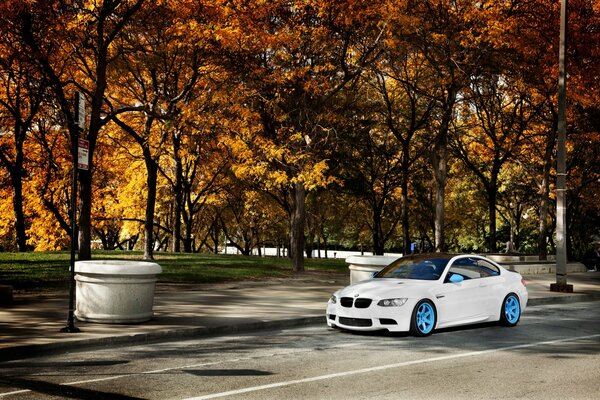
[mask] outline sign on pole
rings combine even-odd
[[[89,141],[84,139],[78,138],[78,169],[83,170],[89,170]]]
[[[76,123],[80,129],[84,129],[85,125],[85,101],[83,93],[79,92],[75,92],[75,97],[74,118]]]

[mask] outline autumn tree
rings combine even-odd
[[[230,118],[225,111],[226,105],[220,102],[227,92],[225,81],[227,77],[218,67],[209,64],[199,67],[193,57],[188,57],[188,77],[194,77],[198,82],[184,79],[180,74],[186,69],[182,67],[172,73],[174,89],[178,84],[182,90],[184,84],[195,83],[183,98],[171,104],[174,106],[169,125],[170,142],[167,151],[166,157],[159,166],[160,173],[165,177],[171,187],[173,200],[173,252],[181,251],[181,242],[185,252],[193,252],[192,239],[195,227],[203,225],[199,218],[204,217],[212,228],[203,237],[213,234],[219,228],[218,215],[211,215],[206,209],[211,209],[223,190],[226,175],[230,166],[230,156],[225,146],[221,144],[222,136],[227,134],[224,128],[226,118]],[[200,243],[207,243],[202,238]]]
[[[503,166],[515,156],[529,128],[529,122],[536,114],[527,108],[530,101],[520,82],[492,74],[492,76],[484,76],[474,79],[468,91],[468,106],[464,107],[463,120],[466,125],[452,143],[457,155],[474,174],[483,186],[483,190],[488,206],[489,237],[488,250],[492,252],[497,252],[496,222],[498,193],[501,182],[499,181]]]
[[[534,134],[530,138],[522,159],[522,164],[531,175],[538,190],[539,202],[538,252],[541,259],[545,259],[552,244],[549,240],[552,236],[552,213],[553,195],[552,190],[558,124],[557,95],[559,22],[560,3],[540,0],[515,4],[511,12],[511,27],[505,31],[505,41],[511,43],[519,59],[513,66],[513,71],[521,76],[526,85],[530,97],[536,100],[529,105],[538,115]],[[596,1],[585,0],[571,0],[569,4],[569,19],[567,65],[568,75],[568,135],[572,134],[577,109],[585,109],[597,102],[598,94],[597,86],[594,82],[600,74],[598,63],[599,56],[597,46],[592,45],[599,40],[598,33],[600,10]]]
[[[340,192],[355,196],[364,203],[370,215],[365,220],[372,234],[373,254],[384,255],[386,243],[396,234],[396,228],[400,222],[400,212],[398,194],[401,189],[402,175],[402,153],[397,139],[389,130],[386,123],[387,109],[386,104],[378,108],[379,102],[367,99],[378,97],[380,87],[368,85],[366,80],[375,78],[365,75],[363,84],[355,87],[354,95],[349,94],[345,102],[340,108],[344,110],[334,128],[339,132],[335,158],[340,161],[336,169],[336,176],[340,182]],[[382,122],[378,111],[382,109],[385,115]]]
[[[378,56],[377,46],[385,25],[379,20],[380,2],[364,2],[280,1],[262,2],[228,1],[223,9],[222,20],[226,22],[218,34],[228,65],[238,73],[249,97],[246,103],[261,117],[263,149],[256,155],[263,154],[270,170],[286,178],[281,184],[288,186],[291,254],[294,271],[303,271],[305,208],[306,191],[311,189],[320,178],[314,179],[315,172],[324,170],[322,150],[328,147],[329,133],[326,116],[331,98],[350,82],[357,78],[364,68]]]
[[[110,118],[106,118],[105,96],[107,88],[107,73],[118,56],[115,51],[114,42],[144,4],[145,0],[105,0],[101,2],[87,1],[38,0],[33,2],[25,1],[10,2],[3,14],[13,20],[18,27],[19,39],[30,63],[41,70],[50,87],[57,106],[65,119],[65,123],[72,137],[78,135],[78,129],[73,118],[71,100],[73,91],[77,89],[86,94],[89,112],[89,124],[86,137],[89,141],[90,170],[80,173],[81,194],[79,228],[79,259],[89,259],[91,255],[91,219],[93,156],[98,137],[103,127],[109,122]]]
[[[431,153],[433,176],[436,183],[435,240],[436,251],[440,251],[445,249],[444,220],[445,188],[447,181],[450,138],[456,118],[456,106],[464,96],[463,91],[469,86],[472,77],[477,76],[480,71],[496,61],[496,45],[503,46],[504,42],[498,40],[498,36],[502,31],[498,29],[499,22],[505,18],[504,7],[510,8],[510,5],[494,2],[474,2],[467,0],[458,1],[409,1],[401,12],[408,17],[406,27],[405,41],[422,55],[431,69],[432,89],[429,94],[435,101],[435,106],[432,112],[432,120],[428,128],[434,140]]]
[[[18,41],[18,28],[15,24],[8,21],[1,21],[6,24],[3,28],[4,34],[0,40],[0,103],[0,164],[9,173],[12,190],[12,198],[16,244],[19,251],[23,252],[27,250],[26,219],[24,208],[23,180],[27,174],[25,168],[25,143],[31,133],[46,95],[46,82],[38,69],[21,58],[22,48]]]
[[[403,236],[403,250],[405,254],[410,253],[411,244],[409,214],[410,207],[409,190],[411,170],[415,162],[425,156],[425,150],[429,147],[426,138],[416,136],[425,129],[431,122],[432,113],[435,105],[435,100],[429,95],[431,88],[427,86],[433,82],[429,75],[431,71],[425,60],[420,53],[404,46],[392,37],[382,59],[377,65],[377,69],[374,74],[373,85],[379,97],[378,117],[381,127],[393,135],[396,142],[397,155],[401,171],[400,188],[401,219]]]
[[[217,251],[225,233],[246,252],[267,242],[290,241],[295,270],[302,270],[302,253],[327,242],[362,248],[373,243],[378,254],[403,240],[404,253],[414,240],[423,249],[493,250],[499,240],[510,240],[543,257],[553,248],[555,157],[557,122],[556,98],[558,45],[558,3],[547,0],[526,1],[408,0],[381,1],[345,0],[340,1],[288,0],[265,1],[219,0],[213,2],[121,0],[15,0],[0,2],[0,232],[7,248],[62,249],[75,234],[70,227],[72,144],[77,132],[72,113],[72,95],[77,90],[86,94],[92,171],[81,173],[81,259],[89,258],[92,237],[106,248],[129,248],[144,235],[147,257],[154,248],[193,251],[203,248]],[[570,255],[577,256],[597,234],[597,172],[598,146],[599,7],[594,0],[571,0],[568,36],[568,226]],[[530,238],[537,231],[537,246]]]
[[[32,178],[28,208],[32,214],[31,223],[28,232],[30,244],[37,250],[61,250],[67,248],[73,235],[70,219],[73,214],[71,207],[72,185],[72,159],[69,132],[60,126],[61,119],[55,115],[53,107],[44,108],[44,113],[36,119],[36,129],[32,130],[32,138],[27,145],[29,157],[28,172]]]
[[[172,144],[176,168],[173,182],[176,198],[175,214],[176,226],[181,221],[180,217],[183,206],[181,195],[183,191],[183,169],[179,169],[181,140],[181,136],[186,127],[186,121],[182,121],[181,108],[193,97],[198,79],[201,75],[200,52],[196,45],[186,40],[185,34],[196,21],[192,18],[186,18],[179,14],[178,2],[155,4],[151,10],[139,13],[140,18],[125,31],[121,40],[115,43],[121,55],[111,79],[116,84],[111,92],[109,104],[111,108],[121,112],[114,112],[111,119],[128,134],[141,149],[144,162],[146,166],[147,186],[145,225],[145,242],[144,257],[151,259],[154,245],[154,213],[156,202],[157,183],[162,157],[168,153],[164,148]],[[179,240],[179,229],[178,225],[175,240]]]
[[[229,184],[225,177],[230,165],[229,156],[219,143],[219,136],[212,126],[205,130],[194,128],[194,133],[183,142],[185,150],[181,149],[177,151],[175,146],[173,152],[175,164],[175,179],[161,167],[161,171],[172,186],[174,197],[179,194],[178,183],[180,182],[182,200],[179,213],[183,223],[183,233],[177,230],[177,222],[173,226],[173,241],[178,240],[179,234],[183,240],[184,252],[193,252],[192,239],[197,226],[209,225],[209,231],[203,236],[212,235],[220,226],[218,213],[212,215],[210,211],[221,203],[221,196],[225,186]],[[181,176],[178,170],[181,164]],[[201,243],[205,243],[206,239],[201,239]],[[206,220],[199,220],[203,215]],[[173,218],[178,218],[176,212]],[[174,207],[178,206],[176,201]]]
[[[531,189],[536,187],[527,171],[523,168],[522,164],[514,160],[504,167],[500,177],[501,184],[498,191],[498,213],[507,228],[504,231],[508,230],[508,241],[513,247],[512,251],[523,253],[532,251],[536,247],[532,244],[536,242],[537,238],[532,238],[530,234],[535,228],[538,222],[535,218],[535,212],[538,201],[538,197],[536,191]],[[507,246],[507,251],[510,251],[510,246]]]

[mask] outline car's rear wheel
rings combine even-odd
[[[517,295],[513,293],[509,293],[506,297],[503,302],[500,321],[502,325],[510,327],[516,326],[520,319],[521,313],[521,309],[519,300]]]
[[[435,327],[437,319],[436,309],[430,300],[422,300],[415,307],[412,315],[410,332],[416,336],[427,336],[431,334]]]

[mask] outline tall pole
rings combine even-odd
[[[566,198],[566,43],[568,0],[561,0],[560,28],[559,59],[558,100],[558,132],[557,155],[557,220],[556,233],[557,241],[556,274],[556,285],[551,286],[551,290],[564,292],[565,291],[572,291],[572,285],[567,285],[567,217],[566,213],[567,209]]]
[[[84,97],[82,93],[76,92],[74,98],[74,111],[75,129],[72,135],[71,142],[71,147],[73,166],[71,196],[71,240],[70,263],[69,296],[69,306],[67,324],[61,331],[64,332],[75,333],[81,331],[75,325],[74,321],[75,301],[75,262],[77,246],[77,195],[78,183],[77,179],[78,175],[78,153],[79,131],[84,128],[85,114]]]

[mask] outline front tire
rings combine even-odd
[[[502,325],[509,327],[513,327],[517,325],[520,319],[521,313],[520,301],[517,295],[513,293],[509,293],[504,300],[502,305],[500,321]]]
[[[411,321],[410,331],[412,335],[422,337],[431,335],[435,327],[437,320],[437,315],[435,307],[429,300],[421,300],[414,308]]]

